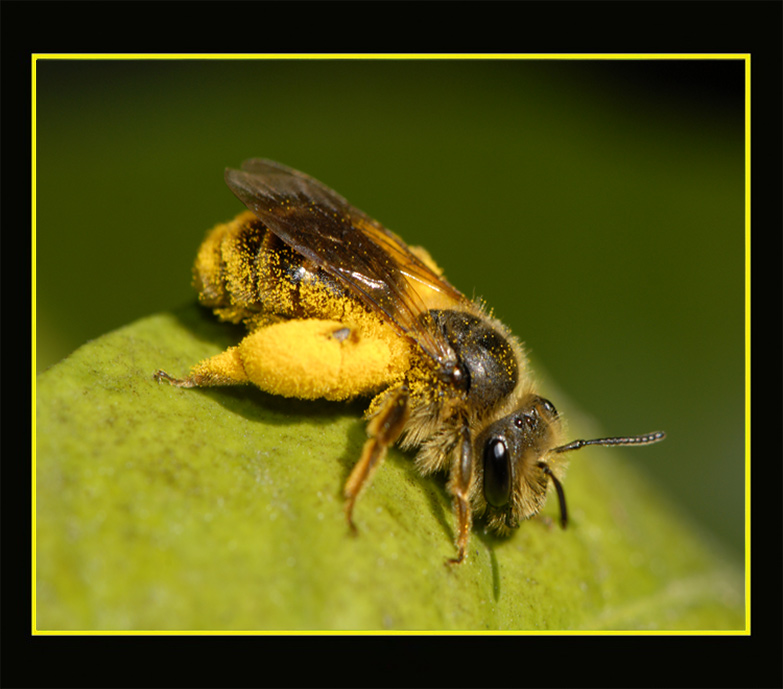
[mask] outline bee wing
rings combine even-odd
[[[462,294],[414,255],[402,240],[379,223],[349,204],[343,197],[313,178],[275,162],[261,159],[251,159],[243,163],[241,170],[226,169],[225,180],[231,190],[273,233],[303,256],[335,278],[374,311],[385,314],[398,331],[414,340],[439,365],[447,368],[456,365],[456,355],[431,316],[425,295],[432,289],[447,302],[460,303],[468,301]]]

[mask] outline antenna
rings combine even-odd
[[[561,453],[576,450],[589,445],[610,446],[616,446],[647,445],[659,442],[666,437],[665,432],[660,431],[643,435],[626,437],[614,437],[584,440],[576,440],[569,443],[552,449],[551,451]]]
[[[580,439],[555,448],[551,451],[561,453],[576,450],[589,445],[610,446],[639,446],[653,444],[663,440],[666,436],[665,432],[660,431],[643,435],[626,437],[614,437],[584,440]],[[561,516],[560,522],[561,528],[565,529],[568,521],[568,515],[564,492],[561,484],[545,462],[539,462],[538,465],[553,482],[558,498]]]

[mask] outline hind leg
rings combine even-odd
[[[304,319],[280,321],[253,331],[236,346],[197,364],[186,378],[178,379],[163,371],[156,372],[154,378],[181,387],[197,387],[244,384],[250,383],[271,394],[308,399],[346,400],[363,394],[373,394],[401,379],[408,367],[407,349],[401,351],[394,339],[375,334],[369,335],[363,331],[333,320]]]
[[[188,388],[245,384],[250,382],[243,366],[239,346],[232,347],[218,355],[203,361],[192,368],[190,374],[184,378],[176,378],[162,370],[158,370],[152,375],[157,382],[165,381],[174,386]]]

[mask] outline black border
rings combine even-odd
[[[781,124],[782,4],[776,1],[706,2],[267,3],[22,2],[11,0],[0,5],[2,103],[3,259],[13,269],[2,272],[5,339],[3,398],[13,395],[14,427],[3,435],[2,526],[2,685],[7,687],[122,686],[733,686],[780,687],[783,683],[781,667],[780,448],[766,448],[769,439],[779,446],[781,361]],[[664,53],[750,53],[752,69],[753,289],[758,304],[753,311],[754,419],[760,441],[754,445],[753,512],[754,538],[752,636],[654,637],[487,636],[155,637],[31,636],[30,622],[30,466],[17,438],[30,436],[29,359],[30,305],[18,296],[19,284],[30,285],[30,104],[31,54],[66,52],[245,52]]]

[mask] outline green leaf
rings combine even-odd
[[[363,403],[339,404],[285,399],[266,395],[254,388],[178,389],[152,380],[157,368],[182,376],[197,360],[218,353],[241,337],[241,330],[219,324],[195,306],[174,313],[151,316],[89,343],[38,377],[36,387],[36,630],[741,630],[745,627],[743,573],[633,468],[632,451],[596,448],[579,452],[564,482],[572,520],[567,531],[556,528],[557,500],[550,498],[542,518],[526,522],[509,539],[483,534],[480,521],[474,528],[467,562],[453,568],[444,564],[454,553],[454,522],[443,476],[419,477],[409,456],[394,449],[356,505],[357,538],[348,534],[340,492],[364,441]],[[571,430],[576,437],[585,427],[571,411]]]

